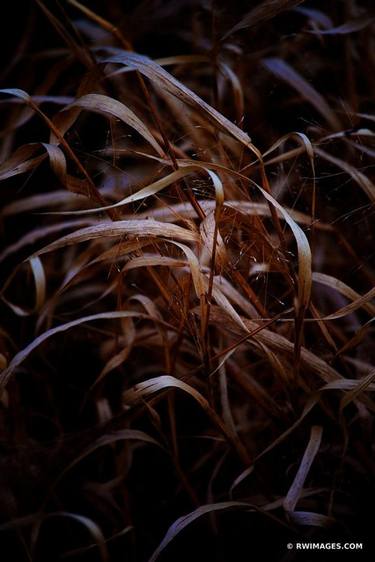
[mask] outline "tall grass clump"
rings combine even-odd
[[[91,2],[76,0],[33,0],[27,9],[17,9],[6,21],[12,34],[3,51],[6,60],[0,73],[1,155],[1,318],[0,377],[1,469],[0,476],[2,561],[189,561],[310,560],[313,553],[286,549],[289,542],[363,544],[351,555],[372,559],[375,461],[374,457],[375,369],[374,201],[375,42],[373,4],[365,0],[265,0],[245,3],[216,0],[159,0]]]

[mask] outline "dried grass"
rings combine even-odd
[[[2,200],[0,367],[2,450],[0,489],[3,504],[0,527],[13,560],[192,560],[246,560],[260,548],[263,558],[284,560],[289,540],[363,540],[370,549],[372,525],[366,514],[375,502],[373,440],[375,378],[373,348],[375,305],[373,258],[374,153],[374,21],[365,0],[310,7],[299,0],[258,2],[247,12],[223,2],[143,2],[131,9],[116,1],[88,7],[75,0],[53,4],[37,0],[32,9],[34,24],[2,78],[0,110],[3,120],[0,173]],[[48,30],[45,45],[37,39],[41,28]]]

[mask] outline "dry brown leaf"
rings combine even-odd
[[[188,105],[204,113],[207,118],[217,127],[222,131],[231,135],[248,148],[259,158],[260,152],[253,145],[249,136],[206,102],[191,90],[184,85],[154,61],[144,56],[131,52],[118,49],[113,51],[117,54],[102,58],[102,62],[116,64],[120,64],[132,67],[148,78],[158,86],[176,97]]]
[[[304,484],[313,462],[320,447],[322,437],[323,429],[321,426],[312,426],[311,430],[310,439],[302,459],[298,470],[293,482],[283,503],[284,509],[289,513],[294,511],[301,494]]]
[[[114,117],[122,121],[137,131],[154,149],[163,158],[164,152],[159,144],[148,129],[144,123],[132,110],[116,99],[100,94],[88,94],[79,98],[66,108],[68,110],[74,107],[100,113]]]
[[[222,40],[224,40],[234,33],[242,29],[254,27],[272,19],[284,11],[289,10],[301,4],[304,0],[264,0],[259,4],[253,8],[234,26],[223,36]]]

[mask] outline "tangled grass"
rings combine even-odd
[[[1,521],[4,561],[101,560],[207,560],[220,562],[255,559],[295,560],[286,548],[287,541],[361,540],[370,560],[374,497],[374,311],[373,229],[375,190],[373,181],[375,42],[371,3],[361,0],[305,3],[297,0],[264,0],[251,6],[195,0],[89,3],[34,0],[9,64],[3,69],[0,108],[2,118],[0,179],[2,192],[1,305]]]

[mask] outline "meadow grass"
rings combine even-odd
[[[1,523],[5,561],[83,560],[190,561],[295,560],[286,548],[287,541],[361,541],[370,560],[372,522],[368,515],[374,504],[374,327],[374,112],[375,40],[371,3],[364,0],[321,2],[274,0],[250,3],[194,0],[90,3],[35,0],[28,13],[10,18],[17,42],[1,75],[1,270],[0,422],[1,426]]]

